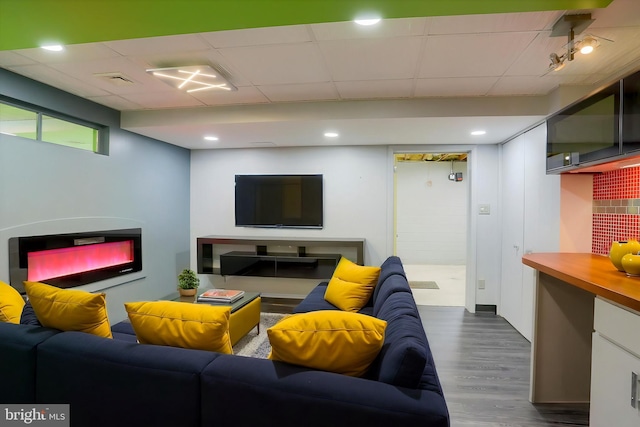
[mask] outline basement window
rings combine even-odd
[[[0,133],[12,136],[16,136],[89,151],[99,154],[108,154],[108,127],[91,123],[29,104],[0,97]]]

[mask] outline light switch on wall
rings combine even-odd
[[[481,215],[490,215],[490,205],[488,204],[479,204],[479,209],[478,213]]]

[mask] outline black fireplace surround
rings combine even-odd
[[[9,272],[11,285],[21,293],[25,292],[23,284],[25,280],[42,282],[62,288],[70,288],[136,272],[142,270],[141,228],[126,229],[21,237],[9,238]]]

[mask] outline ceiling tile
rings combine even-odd
[[[251,104],[266,103],[270,101],[257,89],[253,87],[241,87],[236,91],[205,91],[193,92],[190,95],[207,105],[221,105],[244,104]]]
[[[142,105],[135,103],[121,97],[114,95],[109,95],[105,96],[87,97],[92,101],[120,111],[129,110],[135,110],[142,109]]]
[[[273,102],[309,101],[326,100],[334,100],[338,99],[338,93],[333,83],[313,83],[303,84],[281,85],[263,85],[258,88],[263,93]]]
[[[202,37],[211,45],[216,48],[244,47],[274,44],[281,44],[311,42],[311,38],[307,27],[303,25],[247,29],[202,33]]]
[[[122,55],[126,56],[159,54],[173,52],[185,52],[202,50],[206,50],[210,47],[196,34],[180,35],[134,39],[104,42],[105,45]]]
[[[74,63],[87,62],[102,59],[116,58],[120,55],[101,43],[92,43],[88,44],[82,44],[65,46],[64,50],[59,52],[54,52],[39,48],[31,49],[24,49],[19,51],[19,53],[35,61],[46,64],[65,63]]]
[[[428,36],[427,42],[419,74],[420,78],[502,76],[521,53],[531,42],[535,37],[537,33],[504,33],[502,34],[483,34],[448,36]]]
[[[506,77],[500,78],[496,84],[491,89],[488,94],[490,96],[523,95],[545,95],[557,87],[561,81],[561,77],[549,76],[535,78],[527,77]]]
[[[424,35],[427,18],[403,18],[401,19],[391,19],[383,20],[378,24],[370,26],[365,26],[359,25],[354,22],[342,22],[314,24],[310,25],[316,40],[320,41],[335,40],[357,39],[362,38],[378,38],[403,37],[417,35]]]
[[[549,57],[551,53],[562,54],[562,47],[567,43],[567,39],[560,37],[550,37],[550,31],[546,31],[538,34],[533,41],[521,53],[518,58],[508,69],[504,74],[508,76],[541,76],[549,70],[550,61]]]
[[[330,81],[330,77],[326,71],[320,52],[315,44],[309,43],[289,45],[275,45],[221,49],[220,51],[224,57],[233,68],[244,70],[243,75],[255,85],[292,84],[299,83],[322,82]]]
[[[387,39],[362,39],[319,42],[319,45],[334,81],[382,80],[403,79],[413,78],[416,73],[416,68],[423,37],[399,37]]]
[[[340,95],[344,99],[388,98],[405,98],[411,96],[413,87],[413,79],[407,79],[405,80],[379,80],[340,82],[335,83]]]
[[[557,20],[563,15],[563,11],[549,11],[545,12],[537,12],[498,14],[470,15],[434,17],[429,28],[429,35],[448,34],[465,34],[488,33],[515,32],[537,31],[550,29]]]
[[[476,96],[485,96],[491,88],[497,81],[499,77],[468,77],[466,78],[445,78],[423,79],[417,79],[414,93],[416,97],[444,97],[451,96],[455,97]]]
[[[593,32],[597,34],[600,28],[613,27],[636,27],[640,26],[640,2],[637,0],[614,0],[608,7],[604,8],[596,9],[592,11],[592,18],[596,20],[587,28],[586,32]]]
[[[183,92],[176,90],[171,90],[167,91],[159,91],[135,93],[127,93],[120,96],[124,99],[134,103],[140,105],[144,108],[171,108],[188,107],[201,106],[204,104],[191,96]]]
[[[74,94],[80,96],[94,96],[107,95],[108,92],[89,84],[85,83],[45,65],[36,64],[34,65],[19,66],[10,68],[9,70],[32,79]]]
[[[12,51],[0,51],[0,66],[7,68],[13,66],[35,64],[35,61]]]
[[[125,57],[117,57],[117,58],[106,60],[97,60],[80,64],[76,63],[54,64],[50,66],[56,69],[83,82],[114,94],[119,94],[140,92],[143,90],[150,91],[155,90],[166,91],[166,84],[159,79],[146,72],[145,69],[135,64]],[[131,85],[115,85],[104,79],[94,76],[103,73],[122,73],[127,79],[131,80],[135,83]]]

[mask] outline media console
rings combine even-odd
[[[342,256],[346,256],[358,264],[363,265],[364,261],[364,239],[319,239],[273,238],[266,239],[218,236],[206,236],[197,238],[197,268],[199,274],[219,274],[223,276],[248,276],[294,278],[329,279]],[[231,247],[240,247],[253,246],[252,250],[230,250]],[[332,251],[325,254],[322,249]],[[288,251],[282,251],[283,247]]]

